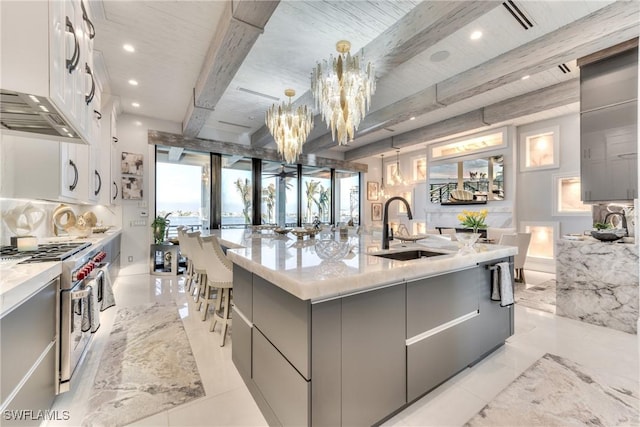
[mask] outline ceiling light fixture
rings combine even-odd
[[[320,109],[323,119],[332,132],[332,139],[340,145],[345,145],[354,138],[355,132],[370,107],[370,100],[376,89],[374,68],[370,62],[365,65],[357,55],[351,56],[350,51],[351,45],[349,41],[342,40],[336,43],[337,57],[330,56],[329,61],[324,60],[313,69],[311,79],[311,90],[316,103],[316,107]]]
[[[521,80],[526,80],[530,78],[530,75],[526,75],[522,77]]]
[[[140,106],[141,105],[137,102],[132,102],[131,105],[136,108],[139,108]]]
[[[380,168],[381,176],[381,185],[379,191],[379,196],[382,200],[386,197],[385,193],[384,180],[384,173],[385,175],[384,166],[384,154],[381,154],[381,170]]]
[[[470,35],[470,39],[473,40],[477,40],[481,38],[483,34],[481,31],[475,31]]]
[[[134,80],[135,79],[132,79],[128,80],[128,83],[133,86],[138,86],[138,81]]]
[[[302,147],[306,140],[313,126],[313,115],[310,109],[305,105],[294,107],[291,102],[291,97],[295,96],[295,90],[291,89],[286,89],[284,93],[289,99],[288,103],[284,102],[280,105],[273,104],[266,112],[266,124],[276,143],[278,153],[282,155],[284,159],[287,163],[295,163],[299,154],[302,152]]]
[[[401,173],[399,159],[399,154],[400,150],[398,148],[396,151],[397,156],[396,161],[396,169],[393,177],[394,181],[394,184],[402,185],[406,185],[406,183]]]
[[[410,117],[410,120],[415,120],[416,118],[417,117],[414,116]]]
[[[131,53],[135,52],[135,49],[133,45],[129,44],[124,44],[123,47],[124,50]]]

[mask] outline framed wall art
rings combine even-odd
[[[122,199],[129,200],[138,200],[143,198],[143,185],[142,178],[126,176],[122,176]]]
[[[381,221],[382,219],[382,203],[372,203],[371,205],[371,209],[372,221]]]
[[[378,200],[379,186],[378,182],[372,181],[368,181],[367,184],[367,200],[370,201],[376,201]]]
[[[143,155],[134,153],[122,152],[121,163],[121,174],[135,175],[139,176],[143,175]]]

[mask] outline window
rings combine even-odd
[[[220,196],[221,202],[222,227],[238,227],[250,225],[252,222],[252,199],[253,195],[252,184],[252,163],[251,159],[237,156],[222,155],[221,192]]]
[[[168,236],[177,236],[177,227],[181,225],[185,226],[192,230],[199,230],[203,228],[208,228],[210,207],[210,154],[186,150],[181,148],[157,146],[156,151],[156,215],[163,216],[169,214],[168,218],[169,222]]]
[[[280,226],[296,226],[298,222],[298,190],[297,165],[282,165],[281,163],[269,161],[262,161],[262,180],[261,203],[262,224],[277,224]]]
[[[355,225],[360,224],[359,211],[360,189],[360,180],[359,173],[355,172],[336,171],[335,176],[336,221],[340,223],[348,223],[351,221]]]
[[[327,223],[331,222],[331,171],[327,168],[320,168],[303,166],[302,187],[302,223],[313,223],[316,217],[323,223]]]

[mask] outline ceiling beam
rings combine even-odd
[[[397,135],[392,138],[385,138],[376,142],[358,147],[345,153],[345,160],[352,161],[383,153],[395,148],[402,148],[422,143],[427,143],[433,140],[455,134],[482,128],[505,121],[557,107],[574,103],[579,101],[579,78],[567,81],[512,98],[435,123]]]
[[[454,103],[460,102],[495,88],[518,81],[524,75],[530,75],[554,68],[558,65],[597,51],[637,36],[639,30],[637,19],[640,8],[640,2],[619,1],[598,10],[587,16],[499,56],[395,103],[371,113],[363,119],[360,126],[363,131],[356,134],[356,138],[384,126],[389,127],[405,121],[414,116],[419,116]],[[308,141],[304,146],[304,153],[311,153],[330,148],[334,143],[330,134]]]
[[[193,138],[199,134],[206,121],[227,88],[267,23],[279,3],[279,0],[264,1],[260,0],[229,0],[218,24],[216,32],[210,45],[201,71],[194,88],[192,98],[183,121],[183,134]]]
[[[453,1],[451,2],[423,2],[419,4],[402,18],[360,50],[365,54],[365,60],[372,62],[376,70],[377,77],[381,78],[401,64],[426,50],[464,26],[499,6],[501,2],[491,1]],[[255,147],[263,147],[274,140],[265,125],[264,126],[251,135],[251,145]],[[328,134],[321,115],[315,115],[314,120],[315,126],[308,140]],[[313,100],[310,91],[308,91],[296,101],[296,105],[302,104],[313,105]]]
[[[160,145],[170,147],[179,147],[204,152],[214,153],[251,158],[256,158],[284,163],[280,154],[275,150],[264,148],[252,148],[248,146],[232,143],[199,138],[188,137],[184,135],[176,134],[154,130],[148,130],[148,144],[153,145]],[[336,159],[326,158],[314,155],[300,155],[297,163],[308,166],[326,167],[344,171],[363,172],[367,172],[368,168],[366,164],[357,163]]]

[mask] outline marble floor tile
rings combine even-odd
[[[505,344],[479,363],[463,371],[383,424],[401,426],[461,426],[536,361],[546,353],[556,354],[578,363],[602,377],[613,376],[632,380],[637,388],[639,343],[637,336],[516,305],[515,314],[516,333]],[[131,425],[150,426],[194,426],[233,425],[256,426],[267,424],[242,381],[231,359],[232,338],[228,337],[226,347],[220,347],[221,339],[219,332],[209,333],[209,320],[203,322],[191,296],[185,293],[181,279],[144,275],[120,276],[113,285],[118,307],[175,300],[207,394],[199,399],[139,421]],[[91,349],[82,367],[78,386],[57,398],[53,409],[71,410],[71,420],[65,423],[52,423],[48,425],[77,426],[86,411],[87,397],[117,310],[104,311],[101,328],[96,334]],[[535,285],[554,278],[553,274],[535,272],[526,270],[527,285]]]

